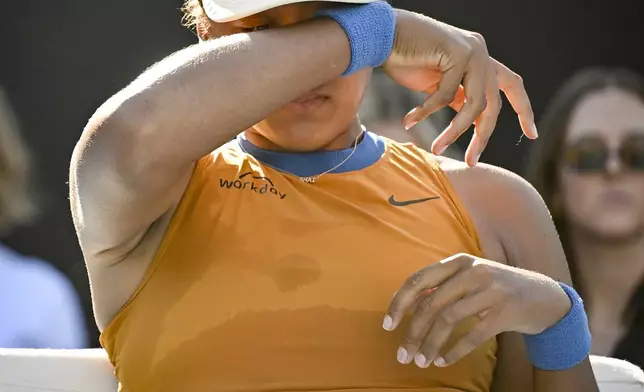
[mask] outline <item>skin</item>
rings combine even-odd
[[[312,151],[348,148],[360,132],[356,114],[368,81],[369,69],[347,78],[339,77],[349,64],[350,50],[345,33],[333,20],[310,20],[316,10],[328,4],[315,2],[284,6],[245,19],[200,30],[201,44],[182,50],[148,70],[139,79],[106,102],[91,119],[75,151],[70,176],[72,212],[89,271],[97,323],[102,329],[135,292],[166,230],[168,222],[187,184],[194,162],[244,130],[249,140],[262,148],[291,151]],[[490,57],[481,36],[397,9],[397,35],[393,53],[385,65],[386,72],[402,86],[431,94],[427,101],[403,119],[407,128],[448,104],[459,112],[452,123],[433,144],[434,151],[441,152],[476,121],[476,131],[465,158],[474,167],[494,128],[500,108],[499,88],[504,91],[518,114],[526,135],[536,137],[529,101],[518,76]],[[522,324],[537,332],[557,322],[570,309],[570,301],[552,279],[569,281],[565,259],[548,213],[532,187],[500,169],[487,166],[474,168],[445,159],[440,162],[479,228],[490,272],[505,270],[492,279],[489,293],[511,292],[529,281],[524,271],[507,265],[543,272],[537,277],[550,285],[539,298],[550,307],[535,319],[521,319],[535,312],[522,312],[514,318],[508,310],[500,328]],[[496,391],[524,390],[531,391],[596,391],[596,386],[587,360],[573,369],[560,372],[535,372],[522,354],[521,338],[510,334],[501,336]],[[404,303],[389,313],[397,321]],[[268,25],[267,31],[241,34]]]
[[[506,306],[519,308],[526,305],[510,304],[521,286],[529,285],[530,296],[538,301],[527,308],[535,310],[532,314],[545,313],[553,317],[553,312],[566,312],[570,305],[559,308],[553,305],[562,303],[557,289],[542,295],[536,293],[541,291],[527,282],[535,277],[530,271],[535,271],[553,279],[539,277],[536,281],[552,287],[552,279],[570,284],[569,273],[558,235],[540,195],[530,185],[517,175],[493,166],[481,164],[471,168],[458,161],[446,158],[439,158],[442,167],[474,222],[480,237],[484,260],[471,259],[464,270],[471,274],[477,261],[485,265],[484,272],[476,279],[486,281],[489,277],[488,272],[502,270],[507,266],[521,269],[511,271],[512,278],[492,279],[495,283],[482,290],[492,297],[499,295],[506,298],[502,307],[497,307],[489,325],[493,329],[504,322],[498,314]],[[596,391],[596,384],[587,359],[575,368],[560,372],[548,372],[533,368],[526,358],[523,337],[518,333],[501,333],[498,337],[499,346],[497,367],[492,390],[496,392],[525,391]],[[456,313],[453,298],[434,300],[427,312],[430,319],[447,321],[444,314]],[[472,348],[465,340],[451,358],[444,358],[448,363],[456,360]],[[394,319],[407,307],[395,298],[388,313]],[[413,336],[400,346],[414,352]],[[437,275],[436,270],[422,275],[432,281]],[[502,280],[515,282],[511,284],[497,284]],[[424,354],[431,359],[435,349]],[[488,270],[491,259],[494,267]],[[413,335],[412,327],[407,335]],[[456,288],[451,293],[462,291]],[[403,287],[410,285],[407,281]]]
[[[566,137],[568,145],[591,139],[600,139],[614,152],[609,160],[605,172],[580,174],[563,166],[560,170],[560,198],[571,226],[573,245],[582,266],[580,271],[585,287],[589,287],[590,323],[594,338],[593,351],[600,355],[609,355],[625,332],[627,326],[622,323],[622,314],[633,292],[640,283],[644,272],[641,256],[644,252],[644,173],[627,170],[615,153],[620,146],[635,136],[644,137],[644,101],[630,93],[614,88],[590,94],[578,104],[571,117]]]

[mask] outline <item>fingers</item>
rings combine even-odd
[[[419,299],[410,324],[404,343],[401,347],[402,351],[399,350],[402,355],[398,355],[403,359],[402,363],[409,363],[413,359],[437,316],[446,308],[478,289],[478,284],[474,275],[464,271],[458,273],[446,282],[440,286],[432,293],[428,295],[422,295]]]
[[[514,110],[517,114],[524,134],[531,139],[536,139],[538,135],[534,120],[534,115],[529,98],[524,86],[522,78],[504,65],[491,57],[491,60],[497,76],[499,88],[504,92]]]
[[[435,364],[440,367],[448,366],[457,362],[466,356],[488,340],[496,336],[500,331],[495,330],[494,325],[495,317],[494,313],[490,313],[483,317],[482,317],[480,322],[473,328],[447,353],[443,357],[439,357],[434,360]]]
[[[454,99],[459,89],[465,70],[464,66],[454,66],[443,73],[437,89],[425,102],[422,106],[417,107],[408,114],[403,121],[404,126],[408,130],[438,110],[450,104]]]
[[[473,45],[474,49],[470,58],[463,81],[463,85],[465,93],[465,101],[462,107],[446,130],[435,140],[432,146],[432,152],[438,155],[442,154],[449,145],[455,142],[457,138],[465,132],[475,121],[485,109],[487,105],[487,84],[489,64],[489,57],[483,37],[477,34],[473,36]]]
[[[477,119],[473,138],[465,154],[465,160],[469,166],[474,167],[479,161],[481,155],[487,146],[490,138],[495,129],[502,105],[501,100],[496,73],[490,63],[487,71],[488,75],[486,89],[487,104],[485,109]]]
[[[486,87],[487,71],[486,67],[476,63],[466,75],[463,81],[463,85],[465,94],[465,102],[454,118],[449,126],[437,137],[432,146],[432,152],[437,155],[442,154],[448,146],[456,141],[474,122],[486,107]]]
[[[414,359],[415,363],[420,367],[427,368],[433,362],[440,366],[444,366],[455,362],[454,358],[459,359],[474,349],[464,343],[457,349],[461,350],[455,353],[453,349],[449,351],[450,356],[440,357],[440,353],[452,334],[455,327],[464,320],[472,317],[479,316],[481,321],[462,339],[478,337],[479,331],[487,331],[489,327],[487,320],[491,319],[489,310],[499,302],[490,292],[483,292],[466,297],[443,310],[437,317],[427,334]],[[475,349],[484,340],[474,346]],[[474,339],[470,342],[469,339],[467,343],[473,343]],[[464,340],[461,340],[457,345],[461,344]],[[466,348],[470,351],[465,352]]]
[[[439,155],[463,133],[468,129],[472,122],[476,123],[475,134],[466,152],[465,159],[469,166],[475,166],[478,162],[482,153],[486,147],[497,123],[502,105],[499,90],[503,91],[517,114],[524,134],[531,139],[536,139],[538,135],[534,119],[534,115],[529,98],[521,77],[493,58],[487,57],[488,66],[487,71],[485,97],[486,95],[485,105],[473,106],[468,105],[473,96],[481,96],[477,91],[473,91],[471,86],[465,85],[465,95],[459,90],[450,106],[458,113],[450,125],[434,142],[432,146],[432,153]],[[480,116],[472,120],[472,116],[481,108]]]
[[[427,290],[435,288],[457,273],[461,269],[475,260],[473,256],[465,254],[459,254],[431,265],[415,273],[407,279],[399,291],[394,296],[388,310],[383,322],[383,328],[389,331],[393,330],[398,326],[404,315],[415,304],[418,297]]]
[[[428,367],[432,362],[439,366],[445,366],[455,362],[498,333],[493,321],[497,319],[505,297],[505,291],[494,287],[492,277],[486,278],[493,263],[465,254],[458,254],[421,270],[408,278],[400,290],[395,294],[383,324],[385,330],[392,330],[398,325],[406,310],[415,307],[413,318],[403,344],[399,348],[397,354],[399,362],[407,364],[413,360],[419,367]],[[482,320],[442,358],[441,351],[448,341],[457,325],[464,320],[475,316]]]

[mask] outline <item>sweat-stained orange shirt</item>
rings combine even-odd
[[[351,150],[307,156],[271,153],[258,149],[240,137],[201,159],[141,286],[131,300],[101,334],[101,341],[113,364],[123,392],[254,392],[267,391],[436,392],[458,391],[489,392],[496,360],[496,341],[490,340],[452,367],[423,369],[397,363],[396,352],[404,337],[406,322],[394,332],[383,331],[382,321],[393,294],[413,272],[458,252],[480,255],[477,233],[441,169],[430,154],[409,144],[400,144],[368,132],[343,170],[324,175],[314,184],[304,183],[295,175],[276,169],[283,162],[291,162],[291,173],[312,162],[327,161],[324,171],[348,155]],[[476,320],[469,320],[458,327],[448,346],[472,327]]]

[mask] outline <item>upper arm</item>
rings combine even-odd
[[[447,164],[446,172],[451,180],[457,193],[475,222],[483,243],[483,248],[499,249],[496,255],[503,260],[496,260],[512,266],[541,273],[559,281],[569,284],[571,280],[565,255],[551,216],[539,193],[526,181],[516,174],[500,168],[483,164],[470,168],[460,164],[456,164],[452,161]]]
[[[512,266],[541,273],[550,277],[554,280],[570,284],[571,280],[567,262],[562,245],[550,214],[541,196],[527,181],[515,174],[499,168],[488,166],[485,170],[487,175],[479,177],[479,181],[484,181],[497,192],[485,192],[481,200],[480,210],[486,212],[487,219],[491,224],[492,229],[503,249],[508,264]]]
[[[108,108],[101,108],[90,121],[74,151],[70,167],[70,201],[73,218],[81,246],[87,262],[113,264],[122,260],[141,242],[150,226],[177,204],[188,183],[193,165],[189,163],[180,164],[164,161],[159,151],[151,151],[145,144],[145,136],[150,130],[129,128],[128,124],[110,115]]]
[[[446,171],[453,183],[457,193],[475,222],[485,222],[484,228],[478,227],[486,257],[516,267],[541,273],[561,282],[570,284],[570,275],[562,246],[548,210],[538,192],[528,183],[518,176],[505,170],[487,165],[482,165],[472,168],[456,165]],[[522,335],[515,333],[505,333],[498,336],[498,361],[494,379],[493,392],[508,392],[518,390],[529,391],[532,384],[533,368],[526,355]],[[499,254],[489,255],[485,249],[500,249]]]

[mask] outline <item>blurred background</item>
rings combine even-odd
[[[0,18],[0,83],[6,99],[4,105],[14,110],[3,114],[20,132],[30,156],[32,181],[28,192],[38,212],[34,218],[3,232],[1,243],[11,255],[4,255],[6,259],[26,256],[38,266],[33,276],[49,276],[39,285],[35,277],[31,294],[39,299],[43,308],[55,309],[59,315],[67,314],[66,331],[59,345],[69,347],[98,347],[98,334],[92,316],[88,279],[70,217],[68,199],[68,170],[71,153],[86,122],[98,106],[156,61],[180,48],[195,43],[195,34],[181,26],[181,0],[132,1],[116,0],[101,2],[83,0],[3,2]],[[462,28],[483,33],[493,56],[523,76],[538,120],[542,118],[553,97],[566,81],[580,70],[596,66],[624,68],[641,75],[644,71],[644,59],[641,55],[641,39],[644,35],[642,3],[629,1],[567,0],[516,1],[502,0],[473,1],[469,0],[425,1],[397,0],[393,6],[415,10]],[[404,139],[409,137],[397,127],[404,114],[423,98],[404,93],[377,75],[371,93],[365,103],[363,117],[370,127],[393,138]],[[526,176],[532,142],[520,139],[521,132],[515,115],[506,102],[495,133],[482,160]],[[572,150],[573,156],[567,162],[574,171],[604,171],[608,154],[604,144],[612,143],[626,169],[638,170],[642,150],[622,151],[622,139]],[[614,354],[620,342],[624,342],[637,315],[632,313],[617,326],[603,321],[610,318],[606,310],[596,310],[605,317],[595,321],[596,329],[606,335],[603,346],[596,349],[606,354]],[[450,112],[443,112],[421,128],[411,140],[427,147],[434,132],[449,123]],[[0,334],[12,318],[25,316],[26,308],[0,304]],[[644,253],[640,253],[639,222],[634,222],[635,230],[623,244],[644,266]],[[551,209],[561,205],[561,192],[551,189],[554,185],[541,184],[540,192],[555,192],[553,198],[547,198]],[[637,275],[631,289],[620,301],[631,304],[641,275]],[[470,137],[465,135],[450,155],[457,157],[464,150]],[[555,169],[532,171],[545,183]],[[612,305],[599,294],[595,302],[600,309]],[[16,148],[9,139],[0,137],[5,149],[15,152]],[[0,303],[8,284],[0,274]],[[27,338],[17,343],[14,338],[13,345],[38,345]],[[571,243],[577,238],[570,222],[567,227]],[[33,323],[44,325],[51,319],[35,317]],[[628,96],[644,106],[644,95],[636,98],[637,93]],[[573,199],[579,188],[566,189],[568,197]],[[639,266],[633,264],[627,272],[632,276]],[[628,113],[637,122],[637,108]],[[585,159],[595,158],[595,169]],[[593,277],[578,277],[587,280],[590,287]],[[644,136],[644,120],[639,129]],[[621,354],[632,359],[636,354]],[[629,129],[628,137],[638,129]],[[605,117],[610,125],[614,118]]]

